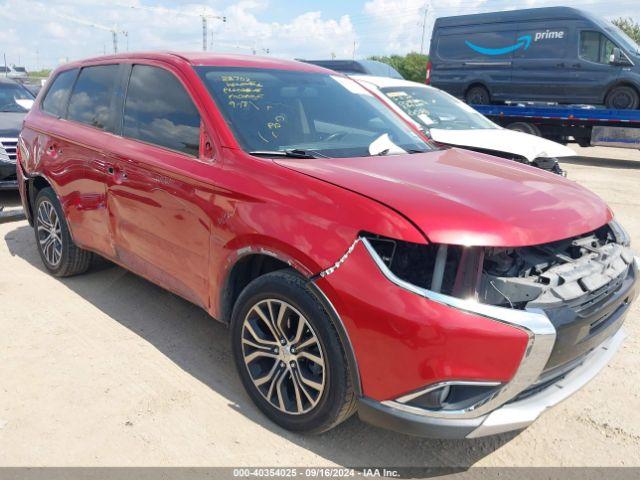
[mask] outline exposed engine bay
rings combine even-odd
[[[478,299],[485,303],[522,308],[524,303],[529,307],[546,307],[561,303],[573,303],[587,296],[597,294],[608,286],[614,286],[621,282],[633,260],[633,253],[629,247],[616,242],[609,228],[604,228],[583,236],[543,245],[513,249],[486,249],[482,276],[478,292]]]

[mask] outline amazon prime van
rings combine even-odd
[[[565,7],[551,7],[438,18],[435,23],[431,43],[427,82],[461,98],[472,104],[485,104],[509,100],[520,101],[545,101],[565,103],[605,104],[608,108],[633,109],[640,107],[640,46],[610,22],[577,9]]]

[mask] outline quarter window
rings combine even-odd
[[[51,84],[47,91],[42,103],[42,110],[57,117],[62,117],[65,113],[68,97],[78,72],[78,69],[74,69],[61,72],[53,79]]]
[[[107,129],[111,127],[111,106],[112,96],[118,75],[118,65],[102,65],[83,68],[81,71],[70,98],[67,118],[76,121],[102,129]]]
[[[591,31],[582,31],[580,34],[580,56],[585,60],[597,63],[608,64],[610,56],[613,52],[615,44],[612,42],[605,36],[599,32]]]
[[[125,102],[123,124],[123,132],[124,136],[185,153],[194,156],[198,156],[199,150],[200,126],[200,116],[190,97],[176,77],[168,71],[158,67],[142,65],[134,65],[131,75]]]

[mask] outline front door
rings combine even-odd
[[[599,31],[589,30],[580,30],[578,41],[578,56],[570,62],[572,73],[572,85],[570,101],[574,103],[602,103],[607,87],[619,77],[622,71],[622,67],[618,65],[613,65],[609,63],[611,53],[616,45],[607,37]]]
[[[214,203],[214,192],[205,180],[217,166],[200,157],[201,117],[184,86],[173,73],[159,66],[133,65],[124,103],[121,131],[123,138],[109,147],[108,168],[111,177],[108,188],[108,205],[112,232],[118,260],[138,273],[201,306],[208,306],[208,285],[209,246],[211,228],[209,210]]]

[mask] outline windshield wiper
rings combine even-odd
[[[406,148],[405,153],[409,154],[424,153],[430,152],[428,151],[430,150],[412,149],[407,149]],[[389,153],[390,149],[386,149],[372,156],[387,156]]]
[[[430,151],[431,150],[413,149],[406,149],[407,153],[411,154],[422,153],[426,153]]]
[[[306,159],[323,158],[331,158],[318,152],[313,150],[293,149],[287,149],[285,150],[278,150],[270,151],[266,150],[262,151],[250,151],[249,154],[257,156],[263,156],[267,157],[274,156],[281,156],[286,157]]]

